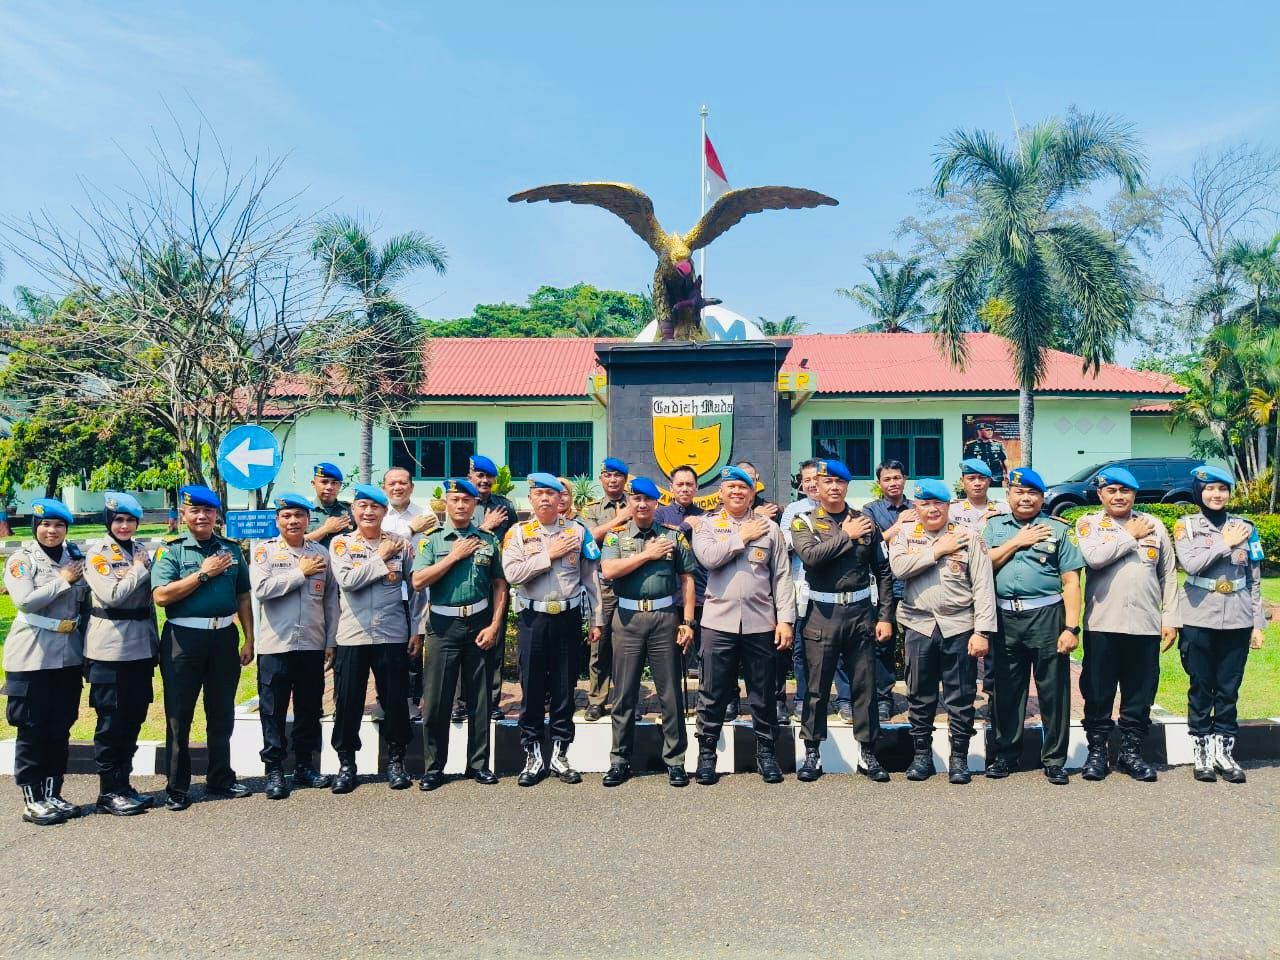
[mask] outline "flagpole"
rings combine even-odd
[[[699,191],[700,195],[700,217],[706,213],[706,119],[709,113],[707,106],[702,104],[699,113],[701,124],[701,134],[699,147],[700,165]],[[699,275],[703,277],[705,290],[705,247],[699,251],[700,262],[699,267]]]

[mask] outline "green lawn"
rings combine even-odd
[[[79,523],[71,527],[70,538],[74,541],[80,541],[100,538],[106,536],[106,527],[100,523]],[[162,536],[168,534],[168,527],[165,522],[140,524],[136,535],[141,538],[149,538]],[[24,525],[16,528],[7,540],[30,540],[32,535],[30,529]]]

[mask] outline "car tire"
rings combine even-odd
[[[1063,497],[1056,501],[1050,509],[1050,515],[1056,517],[1060,517],[1062,513],[1075,507],[1083,506],[1084,504],[1080,501],[1070,497]]]

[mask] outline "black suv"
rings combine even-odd
[[[1192,503],[1191,472],[1204,461],[1192,458],[1173,457],[1169,458],[1146,458],[1114,460],[1094,465],[1073,475],[1065,481],[1049,486],[1045,498],[1045,509],[1055,516],[1072,507],[1098,504],[1099,500],[1093,482],[1094,475],[1106,467],[1121,467],[1133,474],[1140,486],[1137,498],[1138,503]]]

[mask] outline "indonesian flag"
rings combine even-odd
[[[714,203],[720,196],[729,191],[730,187],[720,161],[709,138],[704,133],[704,156],[705,160],[704,189],[709,203]]]

